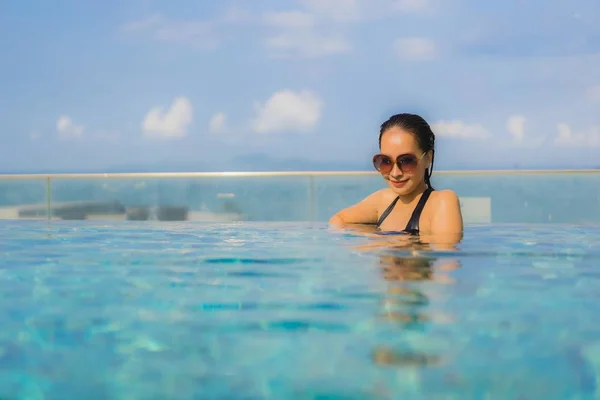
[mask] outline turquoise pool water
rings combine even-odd
[[[377,247],[378,240],[348,232],[332,231],[323,223],[237,223],[219,224],[179,223],[0,221],[0,399],[539,399],[595,399],[600,395],[600,227],[563,225],[493,225],[469,226],[456,250],[433,251],[422,248],[415,252],[388,244]]]

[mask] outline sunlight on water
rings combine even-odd
[[[600,328],[595,319],[600,290],[600,228],[559,225],[515,225],[471,226],[455,250],[434,251],[423,245],[394,246],[392,237],[374,238],[357,231],[334,231],[322,224],[279,224],[122,223],[3,221],[0,230],[0,398],[63,399],[160,399],[315,399],[438,399],[526,398],[537,399],[592,399],[600,396]]]

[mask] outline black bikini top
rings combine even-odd
[[[405,229],[401,233],[407,233],[411,235],[419,235],[419,222],[421,214],[428,199],[433,189],[429,186],[423,193],[417,204]],[[398,196],[386,209],[380,217],[377,223],[377,229],[379,229],[381,225],[394,208],[400,197]]]

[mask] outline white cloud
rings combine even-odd
[[[555,145],[567,147],[600,147],[600,127],[594,127],[584,132],[574,132],[568,124],[564,123],[557,123],[557,135],[554,141]]]
[[[142,129],[145,135],[149,137],[164,138],[180,138],[186,136],[187,130],[193,119],[193,108],[189,99],[185,97],[176,97],[170,108],[166,111],[160,107],[154,107],[145,116],[142,123]]]
[[[377,19],[390,18],[396,12],[420,12],[428,9],[430,0],[297,0],[298,7],[288,10],[271,11],[254,14],[239,8],[226,8],[211,18],[175,20],[160,14],[155,14],[143,19],[126,23],[121,28],[122,33],[144,35],[160,42],[183,45],[200,50],[216,49],[224,40],[233,38],[243,26],[255,26],[263,25],[277,30],[267,33],[264,43],[272,56],[283,57],[315,58],[348,53],[352,47],[347,38],[347,27],[352,24]]]
[[[412,12],[422,10],[430,0],[396,0],[396,4],[390,0],[297,0],[298,7],[294,9],[253,14],[238,8],[230,8],[212,18],[202,19],[173,20],[159,14],[152,15],[147,18],[127,23],[121,27],[121,31],[128,34],[139,34],[146,35],[160,42],[183,45],[202,50],[216,49],[226,38],[231,38],[241,26],[247,23],[264,25],[277,30],[267,33],[264,43],[271,56],[279,57],[317,58],[348,53],[352,47],[347,38],[346,27],[350,24],[364,21],[389,17],[395,11]]]
[[[76,125],[69,116],[65,115],[61,115],[58,119],[56,123],[56,128],[58,132],[61,139],[72,139],[79,138],[83,136],[84,128],[82,125]]]
[[[357,20],[362,15],[358,11],[358,0],[301,0],[302,9],[277,12],[269,12],[264,14],[263,22],[269,27],[277,29],[274,33],[269,33],[265,41],[265,46],[271,56],[281,58],[320,58],[333,55],[344,54],[350,52],[352,47],[345,36],[344,25]]]
[[[288,58],[292,57],[307,58],[318,58],[331,55],[342,54],[350,52],[351,48],[349,43],[343,36],[339,35],[324,37],[311,30],[298,30],[294,31],[287,31],[278,35],[271,37],[266,40],[266,45],[273,57]]]
[[[525,126],[526,118],[520,115],[514,115],[509,117],[506,125],[508,132],[512,135],[516,142],[521,143],[525,140]]]
[[[573,135],[571,129],[569,125],[564,123],[561,123],[557,124],[557,129],[558,133],[556,138],[555,141],[556,144],[568,143],[572,142],[572,137]]]
[[[394,41],[393,46],[394,54],[400,59],[410,61],[428,61],[436,58],[438,52],[438,48],[435,42],[430,39],[422,37],[408,37],[404,38],[399,38]]]
[[[226,131],[227,119],[226,114],[220,112],[215,114],[211,117],[211,118],[209,122],[209,132],[214,134],[218,134],[223,133]]]
[[[306,90],[296,92],[289,90],[283,90],[273,94],[263,105],[259,104],[256,105],[257,116],[253,122],[253,128],[255,132],[260,133],[291,132],[305,132],[309,131],[316,125],[320,118],[323,106],[323,101],[315,94]]]
[[[446,121],[442,120],[430,125],[437,137],[459,139],[489,139],[494,136],[491,131],[481,124],[475,123],[470,124],[460,120],[450,120]],[[500,137],[494,138],[498,141],[498,145],[505,145],[523,147],[538,147],[544,143],[546,137],[537,135],[532,135],[526,132],[525,127],[527,120],[524,116],[516,114],[508,117],[505,128],[514,140],[508,143],[504,138]]]
[[[265,46],[272,57],[285,57],[314,58],[347,53],[351,47],[344,35],[339,29],[339,24],[350,19],[354,19],[354,0],[340,0],[318,1],[304,0],[300,2],[305,8],[283,11],[271,11],[255,16],[238,9],[231,9],[212,19],[170,20],[160,15],[154,15],[148,18],[127,23],[122,27],[122,31],[131,34],[145,34],[160,42],[183,45],[200,50],[216,49],[226,38],[232,35],[232,29],[238,29],[246,22],[259,23],[276,31],[269,32],[264,40]],[[343,11],[336,8],[344,6]]]
[[[128,22],[121,27],[122,32],[130,34],[145,34],[160,42],[183,45],[200,50],[209,50],[218,47],[224,39],[224,37],[232,26],[238,26],[252,20],[252,16],[243,10],[235,8],[228,8],[222,13],[211,19],[201,19],[173,20],[157,14],[141,20]]]
[[[599,101],[600,99],[600,84],[598,85],[594,85],[588,88],[587,93],[587,98],[593,101]]]
[[[397,10],[389,0],[299,0],[301,8],[294,10],[264,13],[263,22],[269,27],[278,29],[273,33],[269,33],[265,40],[265,44],[271,56],[281,58],[307,58],[311,59],[350,53],[353,47],[347,37],[348,27],[353,24],[370,20],[389,17],[393,11]],[[418,3],[426,0],[403,0],[403,4],[395,5],[401,8],[415,10],[423,6]]]
[[[509,117],[506,124],[506,128],[508,132],[514,139],[513,144],[523,148],[525,147],[534,148],[541,146],[546,141],[546,137],[543,135],[538,135],[526,132],[525,125],[528,121],[524,116],[516,114]]]
[[[448,121],[440,121],[430,125],[436,136],[441,137],[463,139],[482,139],[490,137],[490,133],[486,128],[479,124],[468,124],[459,120],[452,120]]]

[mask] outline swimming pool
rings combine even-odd
[[[600,325],[597,320],[600,288],[600,226],[550,225],[469,225],[456,251],[409,250],[387,246],[364,248],[377,241],[351,232],[332,231],[324,223],[249,223],[41,221],[0,221],[0,399],[317,399],[483,399],[598,399],[600,372]]]

